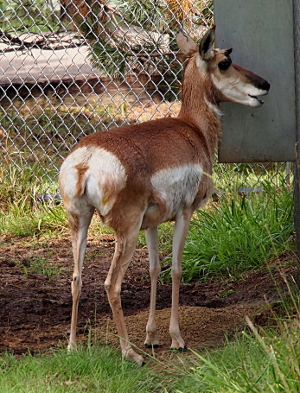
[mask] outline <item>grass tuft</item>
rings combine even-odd
[[[250,332],[244,331],[242,335],[233,342],[227,342],[225,347],[204,354],[194,353],[197,359],[187,379],[191,387],[197,385],[199,390],[190,390],[188,391],[208,392],[245,393],[249,392],[256,393],[266,392],[275,393],[283,392],[288,393],[295,393],[300,391],[300,344],[299,340],[300,328],[299,322],[293,315],[283,320],[277,317],[277,329],[264,329],[255,327],[249,318],[246,318]]]
[[[293,194],[289,186],[282,184],[280,188],[272,186],[268,183],[264,183],[263,191],[256,193],[252,192],[241,196],[236,193],[222,196],[218,202],[211,203],[205,208],[196,212],[192,220],[183,255],[183,281],[188,282],[215,276],[229,277],[233,278],[250,269],[264,267],[266,261],[288,250],[294,249],[293,236],[294,223]],[[170,269],[167,269],[164,274],[164,280],[170,280]],[[165,262],[170,263],[170,256]]]
[[[158,389],[160,385],[159,376],[154,377],[149,368],[140,368],[134,363],[122,360],[119,353],[107,347],[93,346],[86,349],[79,348],[79,351],[68,353],[64,350],[53,351],[50,355],[45,355],[33,356],[29,354],[17,359],[12,354],[3,354],[0,358],[0,389],[2,393],[21,392],[29,392],[33,393],[48,392],[66,392],[71,393],[90,392],[123,393],[133,392],[140,393],[163,391]]]

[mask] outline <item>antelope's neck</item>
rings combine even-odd
[[[179,118],[195,125],[201,134],[203,134],[209,146],[212,155],[217,145],[221,130],[221,124],[220,119],[222,114],[217,104],[213,99],[213,94],[205,85],[207,81],[202,81],[204,85],[199,88],[199,82],[191,81],[195,83],[189,83],[185,81],[182,91],[182,106],[178,118]]]

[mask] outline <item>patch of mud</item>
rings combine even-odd
[[[32,245],[30,240],[16,240],[1,238],[0,274],[0,352],[6,351],[18,353],[45,351],[51,347],[58,347],[66,344],[69,330],[71,311],[71,298],[70,287],[73,263],[71,246],[69,239],[55,240]],[[180,291],[180,325],[182,334],[188,347],[195,349],[214,346],[245,328],[244,316],[248,315],[258,324],[266,324],[270,315],[270,304],[279,301],[279,288],[283,293],[287,292],[282,273],[292,282],[297,273],[296,263],[290,263],[292,256],[286,255],[269,264],[267,269],[249,273],[238,281],[221,281],[216,279],[203,283],[182,284]],[[104,287],[104,283],[114,251],[114,238],[107,234],[99,240],[89,239],[83,273],[83,287],[79,310],[78,333],[79,341],[86,343],[91,330],[93,339],[114,345],[119,345]],[[131,342],[139,347],[143,347],[150,295],[150,282],[148,272],[148,249],[137,249],[125,278],[122,289],[122,302]],[[171,343],[168,331],[171,299],[171,284],[159,284],[157,302],[157,324],[161,346],[158,351],[167,351]]]

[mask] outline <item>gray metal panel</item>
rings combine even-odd
[[[215,0],[216,46],[222,48],[233,47],[232,60],[236,63],[252,71],[268,80],[271,85],[269,95],[264,98],[265,103],[263,107],[257,109],[231,103],[225,103],[220,106],[224,114],[222,121],[222,138],[219,151],[219,162],[295,161],[296,122],[295,107],[294,33],[293,4],[293,0]]]

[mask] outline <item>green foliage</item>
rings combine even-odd
[[[31,257],[26,259],[22,259],[21,266],[23,268],[24,274],[27,277],[29,273],[38,274],[45,275],[48,279],[53,280],[59,275],[63,272],[62,271],[58,266],[54,266],[47,258],[43,258],[38,256],[33,256]]]
[[[119,3],[118,7],[122,13],[124,19],[130,23],[137,24],[148,30],[159,31],[161,26],[164,15],[164,11],[165,7],[162,1],[156,0],[122,0],[117,3]]]
[[[2,165],[0,169],[0,234],[7,234],[21,236],[34,236],[40,234],[45,234],[54,231],[58,234],[65,231],[68,226],[65,212],[62,206],[56,206],[54,202],[47,205],[38,200],[37,195],[41,192],[46,189],[57,192],[58,185],[53,184],[51,185],[41,181],[45,170],[38,165],[25,165],[22,161],[14,164]]]
[[[157,375],[154,379],[152,371],[146,368],[139,368],[135,364],[120,359],[119,353],[106,347],[93,346],[86,349],[81,349],[77,352],[68,353],[64,350],[55,351],[49,356],[42,355],[34,357],[29,355],[17,359],[12,355],[2,355],[0,359],[0,387],[1,393],[22,392],[22,393],[61,392],[75,393],[86,392],[125,393],[131,392],[142,393],[163,391],[159,388],[160,382]]]
[[[75,18],[75,22],[82,34],[89,43],[89,59],[94,67],[112,78],[123,81],[128,74],[136,74],[137,79],[141,79],[143,84],[153,86],[154,80],[159,90],[167,94],[169,100],[174,100],[178,93],[178,81],[181,77],[182,64],[176,59],[175,53],[178,49],[174,38],[178,27],[178,20],[172,28],[168,25],[169,14],[167,5],[164,1],[152,0],[143,1],[123,0],[114,2],[114,6],[102,4],[102,8],[96,9],[84,16],[80,15]],[[177,7],[182,7],[179,1]]]
[[[34,200],[34,207],[30,207],[27,203],[21,204],[16,203],[9,205],[8,213],[0,207],[0,234],[6,234],[24,237],[29,236],[34,237],[40,235],[47,235],[50,237],[56,236],[69,230],[66,214],[62,205],[58,206],[54,206],[44,205]]]
[[[246,195],[240,196],[236,193],[222,196],[219,201],[211,204],[205,208],[196,212],[192,220],[183,255],[183,281],[187,282],[215,276],[234,277],[249,269],[263,267],[267,260],[285,251],[294,247],[291,239],[294,226],[293,219],[293,195],[289,187],[284,184],[277,188],[268,183],[264,183],[264,191],[257,193],[251,192]],[[170,270],[166,270],[164,279],[170,280]]]
[[[248,323],[251,330],[252,334],[244,332],[243,336],[232,342],[228,342],[224,348],[212,351],[202,355],[195,353],[197,360],[197,364],[192,370],[188,379],[190,387],[197,385],[199,390],[191,390],[191,392],[220,392],[233,393],[237,392],[244,393],[250,392],[255,393],[277,393],[282,392],[294,393],[299,392],[300,386],[300,343],[298,338],[300,333],[299,324],[291,318],[284,322],[277,318],[278,325],[276,330],[257,329],[248,318]]]
[[[122,81],[128,68],[128,59],[132,57],[135,53],[134,48],[129,52],[125,51],[121,46],[117,47],[109,42],[104,41],[99,39],[91,44],[91,49],[89,53],[88,58],[92,65],[113,78]]]
[[[16,1],[10,0],[2,0],[0,3],[0,22],[1,28],[7,32],[15,33],[15,31],[33,32],[46,31],[53,31],[58,29],[59,25],[59,8],[55,9],[52,5],[52,2],[41,0],[20,0]]]

